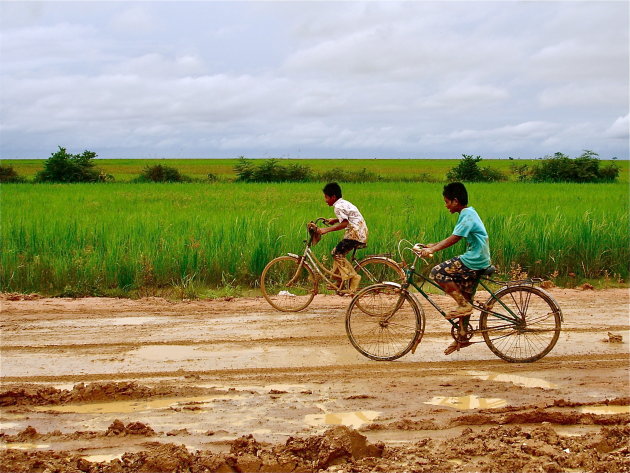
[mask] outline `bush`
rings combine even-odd
[[[448,172],[446,177],[450,181],[486,182],[499,181],[506,180],[505,175],[499,171],[488,167],[480,168],[478,164],[483,159],[479,156],[474,157],[471,155],[462,154],[463,157],[458,164]]]
[[[237,176],[237,181],[248,182],[304,182],[314,180],[316,176],[314,172],[307,166],[296,163],[292,163],[287,166],[282,165],[278,159],[273,159],[267,160],[257,166],[250,161],[241,156],[238,163],[233,167]]]
[[[192,180],[188,177],[183,175],[175,168],[160,164],[158,165],[148,166],[144,168],[140,176],[134,181],[139,182],[188,182]]]
[[[324,172],[320,176],[320,181],[334,182],[332,181],[341,182],[375,182],[381,180],[381,176],[369,171],[365,168],[359,171],[350,171],[339,168],[335,168]]]
[[[546,156],[541,163],[534,166],[531,171],[530,180],[536,182],[576,182],[580,183],[593,182],[610,182],[616,180],[620,171],[619,167],[614,163],[604,167],[600,167],[600,161],[597,153],[590,150],[584,150],[583,154],[576,158],[572,159],[563,153],[557,152],[552,156]]]
[[[18,175],[18,173],[14,170],[12,166],[8,165],[0,165],[0,183],[20,183],[25,182],[24,178]]]
[[[94,152],[86,150],[81,154],[74,155],[67,152],[65,148],[59,146],[59,150],[51,155],[44,163],[44,169],[38,172],[35,178],[35,182],[60,182],[64,183],[77,182],[98,182],[113,181],[113,176],[106,174],[95,167],[94,159],[97,155]]]

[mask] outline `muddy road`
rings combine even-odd
[[[562,308],[565,317],[560,338],[550,355],[532,364],[509,364],[495,357],[482,341],[445,357],[443,351],[450,342],[450,326],[425,304],[426,333],[416,352],[393,362],[374,362],[354,351],[345,334],[344,316],[348,298],[319,295],[308,309],[295,315],[274,311],[261,297],[179,302],[151,298],[138,300],[91,298],[72,300],[2,296],[2,311],[0,471],[336,471],[630,471],[629,289],[594,290],[549,289]],[[450,303],[437,295],[438,302]]]

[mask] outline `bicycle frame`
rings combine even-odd
[[[416,264],[419,257],[416,255],[412,265],[409,267],[404,268],[406,279],[405,283],[401,286],[403,290],[408,290],[409,286],[413,286],[454,328],[459,326],[458,319],[448,319],[447,314],[430,296],[423,288],[424,284],[428,283],[440,290],[443,294],[443,289],[436,282],[424,275],[415,271]],[[479,284],[489,293],[491,298],[499,303],[508,312],[509,316],[487,309],[486,304],[479,305],[472,302],[474,308],[490,314],[512,325],[522,323],[521,317],[515,313],[498,298],[494,295],[499,291],[493,291],[488,287],[488,283],[500,284],[506,288],[506,284],[482,276],[473,289],[473,297]],[[414,276],[418,276],[422,281],[419,286],[414,280]],[[529,284],[533,284],[533,280],[529,280]],[[389,316],[390,318],[395,311]]]

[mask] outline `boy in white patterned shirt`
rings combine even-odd
[[[365,221],[358,208],[348,201],[342,198],[342,192],[338,182],[329,183],[323,188],[324,198],[327,204],[333,207],[336,218],[326,220],[330,227],[319,229],[320,235],[334,231],[345,230],[343,238],[332,251],[333,259],[333,267],[332,272],[338,274],[341,281],[350,280],[349,288],[345,293],[352,294],[357,290],[361,279],[345,256],[353,249],[365,247],[368,239],[368,229]]]

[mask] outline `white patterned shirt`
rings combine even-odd
[[[362,243],[367,243],[368,237],[368,229],[365,221],[362,215],[356,206],[344,199],[340,198],[333,204],[334,212],[339,222],[346,220],[348,221],[348,225],[345,230],[344,239],[348,239],[358,241]]]

